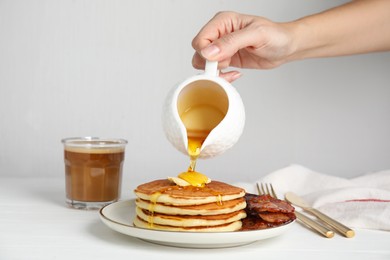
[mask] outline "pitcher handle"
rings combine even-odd
[[[206,60],[205,69],[205,75],[212,76],[218,76],[219,74],[218,65],[218,61],[210,61]]]

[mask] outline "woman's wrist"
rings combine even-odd
[[[286,58],[286,62],[288,62],[302,59],[307,58],[308,53],[307,53],[310,48],[309,41],[309,34],[310,28],[303,22],[298,20],[291,22],[283,23],[282,25],[285,29],[289,36],[290,40],[287,54]]]

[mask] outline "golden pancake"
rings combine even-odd
[[[138,207],[136,209],[137,216],[143,220],[151,225],[159,225],[181,227],[186,227],[209,226],[216,226],[226,224],[233,222],[238,221],[247,216],[245,210],[242,210],[231,213],[226,214],[214,215],[209,215],[205,216],[201,215],[191,215],[193,216],[185,215],[170,215],[162,214],[154,212],[154,213],[142,209]]]
[[[166,179],[160,179],[140,185],[134,191],[137,197],[141,198],[141,199],[150,201],[153,203],[162,203],[168,205],[195,205],[227,201],[243,197],[245,194],[245,190],[222,182],[212,181],[203,187],[185,186],[179,186],[172,182]]]
[[[136,199],[136,205],[141,208],[146,210],[160,213],[164,214],[177,215],[214,215],[231,213],[237,211],[244,209],[246,206],[246,202],[244,198],[239,198],[234,200],[226,201],[219,203],[215,202],[211,203],[191,205],[178,206],[170,205],[166,205],[162,203],[155,203],[147,201],[140,199]]]
[[[138,217],[136,217],[133,222],[134,226],[142,228],[161,230],[170,231],[191,232],[225,232],[236,231],[240,230],[242,226],[242,222],[240,221],[235,221],[227,224],[212,226],[208,226],[186,227],[181,227],[165,225],[151,224],[143,220]]]

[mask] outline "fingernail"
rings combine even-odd
[[[206,58],[211,58],[217,55],[220,51],[219,47],[215,45],[212,44],[207,47],[201,50],[201,54],[204,58],[208,59]]]

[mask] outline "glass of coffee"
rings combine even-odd
[[[121,189],[122,171],[124,160],[125,148],[127,141],[123,139],[115,139],[92,137],[74,137],[62,139],[64,147],[65,174],[66,178],[66,204],[70,207],[80,209],[98,209],[119,199]]]

